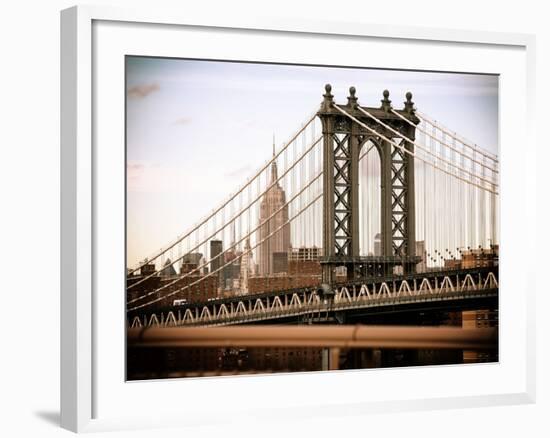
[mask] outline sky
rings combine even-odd
[[[415,107],[485,149],[496,154],[498,145],[498,76],[487,75],[380,70],[359,68],[321,67],[139,57],[126,57],[127,129],[127,256],[130,267],[180,235],[221,202],[270,157],[274,135],[277,149],[319,108],[326,83],[331,83],[335,103],[346,103],[349,87],[355,85],[360,105],[379,107],[383,89],[389,89],[393,108],[402,109],[406,91],[412,91]]]

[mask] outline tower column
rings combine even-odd
[[[384,140],[381,140],[380,156],[381,172],[381,250],[382,256],[389,256],[393,255],[392,242],[392,211],[391,166],[391,144]]]
[[[413,257],[417,256],[416,251],[416,228],[415,193],[415,165],[413,157],[406,153],[406,180],[408,189],[406,194],[407,216],[407,222],[408,256]],[[412,93],[407,92],[404,104],[404,111],[410,116],[414,116],[414,104],[412,101]],[[414,141],[416,130],[412,125],[407,125],[403,128],[407,137]],[[411,273],[416,271],[416,263],[410,263],[403,267],[405,272]],[[405,142],[405,149],[414,154],[414,144],[410,142]]]
[[[359,136],[358,138],[359,130],[357,124],[353,123],[350,130],[351,131],[350,140],[350,161],[351,165],[350,169],[351,191],[350,201],[351,217],[351,222],[350,226],[351,232],[351,240],[350,255],[357,258],[360,254],[359,235]]]
[[[416,228],[415,195],[415,173],[414,158],[407,153],[405,158],[406,164],[406,171],[407,191],[405,200],[407,209],[407,254],[410,258],[416,256]],[[409,125],[406,135],[414,141],[415,139],[415,128],[410,126]],[[416,263],[411,263],[404,267],[404,270],[409,273],[416,271]],[[404,147],[413,153],[414,153],[414,146],[411,142],[407,142]]]
[[[321,115],[323,142],[323,244],[324,258],[329,259],[335,256],[335,231],[333,226],[335,213],[334,198],[334,143],[333,139],[334,131],[334,117],[330,115],[332,113],[333,97],[330,84],[326,84],[324,98],[321,108]],[[333,266],[330,264],[322,264],[322,283],[332,284],[333,280]]]

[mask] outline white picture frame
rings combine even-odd
[[[61,12],[61,409],[61,426],[75,432],[200,424],[216,411],[219,422],[236,415],[262,415],[273,407],[263,403],[262,391],[272,390],[275,398],[302,380],[313,388],[322,383],[325,391],[335,396],[330,403],[313,391],[307,400],[301,400],[299,419],[315,415],[340,415],[351,410],[357,415],[369,412],[529,403],[535,399],[534,302],[534,280],[519,283],[505,267],[513,264],[530,279],[532,269],[520,259],[524,251],[535,246],[535,222],[525,209],[510,216],[503,213],[512,201],[535,202],[535,173],[520,159],[512,163],[506,157],[509,145],[521,138],[525,152],[535,152],[533,125],[534,92],[534,36],[514,34],[348,23],[243,18],[227,21],[222,17],[158,10],[129,10],[105,7],[77,6]],[[336,388],[351,388],[366,379],[417,380],[427,376],[427,370],[384,370],[329,374],[234,378],[177,381],[124,383],[120,378],[120,360],[124,355],[124,331],[120,323],[124,303],[123,282],[102,270],[104,241],[110,229],[98,206],[104,202],[117,203],[117,198],[106,200],[104,183],[116,184],[125,169],[116,167],[117,158],[107,162],[104,153],[97,155],[97,145],[105,138],[115,139],[114,153],[120,152],[120,126],[104,126],[101,109],[107,104],[97,90],[117,86],[123,77],[109,83],[110,59],[120,59],[121,54],[178,55],[176,46],[163,39],[180,29],[200,34],[192,52],[214,57],[216,48],[207,45],[225,32],[251,44],[240,51],[254,60],[262,46],[253,43],[255,39],[268,38],[275,41],[308,39],[313,48],[319,48],[323,39],[334,39],[335,44],[382,44],[397,47],[405,43],[412,54],[416,50],[457,50],[439,59],[425,58],[425,70],[494,72],[504,78],[500,90],[500,142],[502,158],[502,193],[511,201],[502,203],[502,279],[500,343],[503,355],[500,363],[470,367],[428,367],[430,378],[436,381],[451,373],[463,384],[453,390],[432,388],[425,393],[396,384],[393,392],[384,393],[372,385],[374,395],[357,394],[338,399]],[[142,412],[129,405],[126,410],[114,408],[135,397],[136,391],[152,394],[152,399],[182,386],[197,397],[192,407],[180,400],[169,409],[142,400]],[[215,386],[226,392],[240,393],[238,407],[224,413],[215,402],[207,405],[199,392],[209,394]],[[381,53],[375,52],[368,65],[372,67],[419,68],[413,58],[382,65]],[[478,59],[478,69],[473,70],[469,51],[481,50],[493,59]],[[115,104],[110,106],[113,112],[119,111],[124,89],[110,88]],[[103,296],[99,290],[106,284],[122,293]],[[312,59],[329,62],[329,54],[313,50]],[[521,240],[511,232],[520,222],[523,232]],[[507,184],[513,164],[516,185]],[[517,321],[507,318],[512,308],[517,309]],[[516,296],[506,294],[506,282],[517,292]],[[511,110],[512,102],[518,116],[513,127]],[[477,382],[479,392],[466,385],[466,381]],[[125,237],[109,235],[110,241],[121,242]],[[129,53],[125,45],[130,39],[135,44]],[[114,333],[112,343],[106,341],[105,333]],[[511,349],[516,350],[517,358],[505,355]],[[148,43],[138,37],[146,30]],[[265,53],[263,60],[278,55]],[[289,62],[297,60],[289,53]],[[495,382],[489,382],[491,375],[495,375]]]

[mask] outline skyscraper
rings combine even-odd
[[[288,219],[288,205],[285,205],[286,201],[285,192],[277,180],[278,176],[277,163],[274,161],[271,166],[271,173],[268,185],[269,188],[263,197],[260,206],[259,220],[261,225],[264,221],[268,221],[258,229],[258,242],[261,242],[258,247],[258,253],[259,275],[263,276],[272,274],[274,272],[273,265],[273,253],[288,252],[290,247],[290,224],[287,223]],[[273,143],[273,156],[275,156],[275,146]]]
[[[247,238],[243,250],[243,254],[241,259],[240,270],[240,287],[241,293],[249,293],[248,282],[250,276],[255,275],[255,265],[253,259],[253,254],[252,252],[249,238]]]
[[[210,240],[210,272],[214,274],[217,279],[218,286],[221,286],[222,282],[222,272],[220,268],[223,264],[223,260],[221,254],[223,251],[223,244],[221,240]]]
[[[160,273],[160,276],[164,278],[171,278],[176,276],[177,274],[170,258],[167,258],[165,264],[164,262],[164,267]]]

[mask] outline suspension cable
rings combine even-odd
[[[166,247],[159,250],[145,262],[138,263],[138,266],[128,271],[127,275],[130,275],[140,269],[147,264],[155,260],[188,237],[196,230],[202,226],[223,209],[240,193],[245,190],[247,186],[251,184],[266,169],[275,161],[298,136],[304,132],[304,131],[317,116],[316,111],[308,120],[305,125],[300,128],[284,146],[281,150],[280,150],[267,162],[259,169],[253,177],[249,178],[245,184],[236,192],[231,195],[208,215],[192,227],[190,231],[178,238],[173,243]]]
[[[486,164],[482,161],[477,160],[473,157],[460,150],[452,145],[449,144],[442,141],[428,132],[428,131],[419,126],[415,124],[392,108],[391,112],[409,124],[417,129],[450,149],[467,158],[471,161],[476,163],[483,167],[488,169],[495,173],[499,173],[499,169]],[[495,160],[491,160],[496,164],[499,163]],[[443,131],[444,135],[446,133]]]
[[[196,243],[194,247],[190,249],[187,252],[171,262],[169,266],[172,266],[179,261],[183,259],[196,250],[202,245],[215,236],[221,231],[228,227],[231,224],[239,217],[243,215],[245,211],[249,210],[265,193],[273,187],[291,171],[296,166],[303,160],[303,158],[321,141],[322,137],[321,135],[300,157],[275,180],[262,192],[258,194],[254,200],[248,204],[245,208],[241,210],[207,237],[204,238],[200,243]],[[142,283],[148,279],[156,275],[156,271],[144,277],[128,286],[127,289],[128,290]]]
[[[405,151],[409,155],[420,160],[441,171],[461,180],[466,183],[477,187],[483,190],[488,191],[492,193],[498,194],[498,192],[482,186],[472,181],[470,181],[458,175],[454,174],[419,156],[408,150],[402,146],[389,139],[374,129],[368,126],[360,121],[356,118],[339,107],[333,103],[333,107],[346,116],[357,123],[364,128],[396,147]]]
[[[357,109],[364,114],[371,118],[379,124],[393,133],[398,136],[404,139],[410,143],[414,145],[428,154],[433,156],[445,163],[461,171],[470,175],[471,176],[496,187],[498,184],[494,180],[490,180],[478,175],[470,170],[464,168],[441,156],[436,154],[429,151],[423,146],[417,143],[413,140],[389,126],[361,107],[357,105]],[[439,142],[440,144],[444,143]]]
[[[426,122],[432,125],[437,129],[444,132],[463,145],[472,150],[476,153],[478,153],[490,159],[495,162],[498,162],[498,157],[491,153],[487,152],[480,148],[478,148],[476,144],[467,140],[463,138],[459,138],[456,133],[451,132],[451,130],[445,127],[440,123],[421,112],[417,110],[415,111],[418,117]]]
[[[245,255],[249,253],[258,246],[289,224],[298,217],[306,210],[323,196],[322,192],[300,210],[291,218],[257,243],[249,249],[246,250],[224,265],[193,282],[163,296],[143,304],[139,305],[127,310],[129,312],[145,307],[149,306],[153,304],[176,294],[184,291],[197,284],[235,262],[235,260],[240,259]],[[323,174],[321,172],[312,182],[318,179]],[[175,281],[179,281],[185,277],[180,277]],[[159,291],[165,287],[152,292],[154,293]],[[141,298],[151,295],[151,293],[149,293]]]
[[[169,287],[196,272],[213,262],[230,250],[234,248],[243,241],[267,223],[277,214],[281,211],[298,197],[322,175],[322,171],[288,201],[252,230],[247,233],[247,234],[224,251],[208,261],[186,273],[167,284],[161,287],[128,301],[127,304],[131,304],[135,302],[143,299]],[[201,278],[203,279],[208,277],[218,271],[214,271]]]

